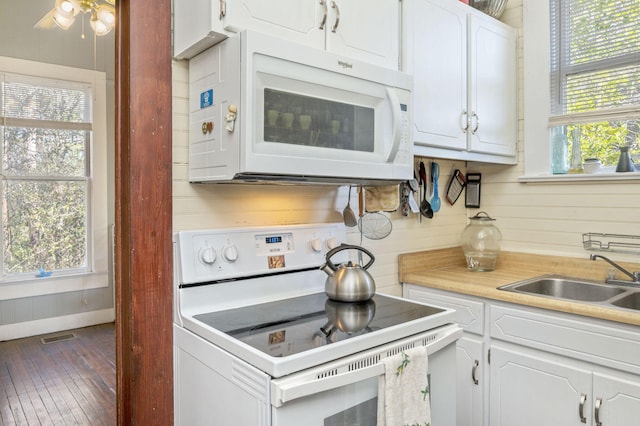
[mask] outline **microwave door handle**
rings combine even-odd
[[[392,143],[390,148],[386,155],[386,162],[392,162],[396,156],[400,145],[402,133],[401,131],[402,119],[400,109],[400,102],[394,88],[387,88],[387,96],[391,104],[392,116]]]

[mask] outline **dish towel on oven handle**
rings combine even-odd
[[[428,377],[428,360],[426,347],[420,347],[407,350],[382,360],[385,367],[385,374],[380,376],[378,390],[377,426],[430,426],[431,420],[431,414]]]

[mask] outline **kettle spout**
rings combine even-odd
[[[332,268],[333,265],[328,262],[323,265],[319,268],[323,271],[329,276],[333,276],[336,270],[333,266]]]

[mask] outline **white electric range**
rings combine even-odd
[[[327,251],[346,241],[344,225],[336,223],[255,228],[216,229],[175,233],[175,284],[174,343],[176,425],[341,425],[350,422],[363,426],[376,424],[377,379],[384,372],[380,359],[418,345],[426,346],[429,354],[434,424],[455,424],[455,386],[455,343],[462,331],[454,322],[454,311],[380,294],[365,302],[350,303],[329,301],[323,290],[327,274],[321,270]],[[349,254],[345,249],[332,257],[334,263],[346,262]]]

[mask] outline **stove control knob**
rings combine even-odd
[[[320,239],[316,238],[315,238],[310,241],[310,245],[312,250],[317,253],[322,251],[322,242]]]
[[[331,237],[326,240],[326,242],[327,248],[331,250],[331,249],[335,248],[339,245],[337,240],[335,237]]]
[[[238,258],[239,254],[238,248],[233,244],[229,244],[222,248],[222,255],[225,261],[231,263],[235,262]]]
[[[200,249],[199,253],[199,257],[200,261],[207,265],[211,265],[215,263],[217,257],[217,253],[213,247],[204,247]]]

